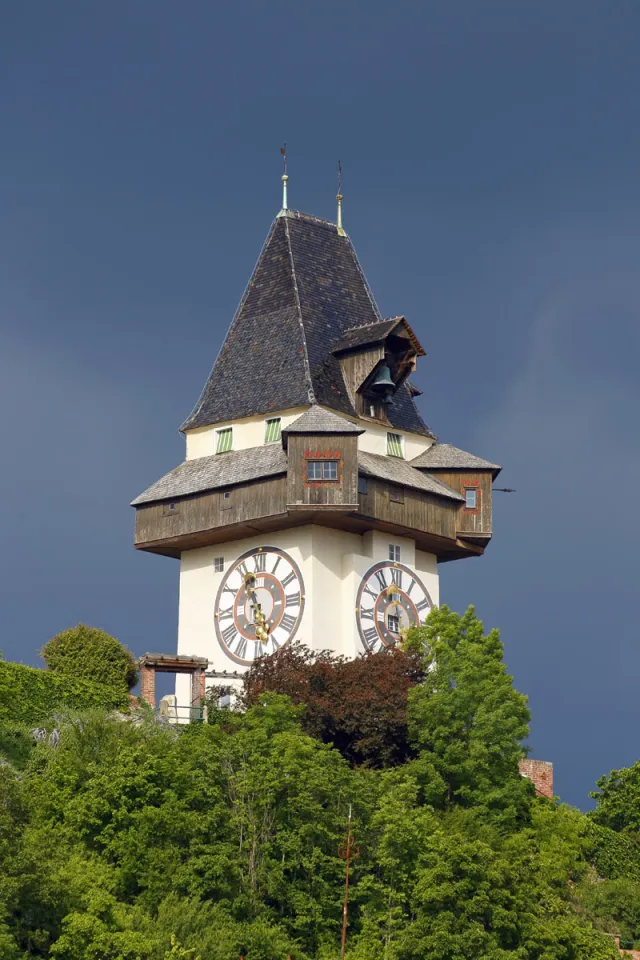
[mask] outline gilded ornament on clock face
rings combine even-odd
[[[402,631],[414,624],[423,622],[432,606],[432,601],[426,588],[418,576],[406,566],[394,561],[383,561],[373,565],[364,575],[359,586],[356,601],[356,620],[361,641],[368,651],[377,652],[395,646],[401,639]]]
[[[216,636],[225,654],[236,663],[250,666],[258,657],[271,655],[293,639],[299,627],[304,609],[304,585],[301,573],[296,563],[286,552],[274,547],[261,547],[248,551],[231,564],[221,583],[216,597],[214,615]]]

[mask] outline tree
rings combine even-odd
[[[596,809],[589,814],[592,820],[603,827],[607,827],[617,832],[640,832],[640,760],[630,767],[613,771],[597,780],[598,790],[590,793],[590,797],[596,799]]]
[[[244,677],[244,703],[248,706],[255,704],[265,691],[287,695],[294,704],[304,705],[301,720],[302,727],[309,734],[335,746],[350,763],[379,768],[404,762],[411,753],[407,725],[407,695],[410,688],[422,680],[421,657],[398,650],[366,655],[350,661],[326,651],[315,652],[301,645],[283,647],[275,656],[257,660]]]
[[[524,752],[521,742],[527,735],[530,716],[525,697],[514,689],[503,662],[503,647],[496,629],[486,634],[472,607],[462,617],[443,606],[431,611],[424,624],[409,631],[406,648],[424,657],[425,681],[408,692],[409,735],[421,758],[423,787],[426,800],[442,808],[455,804],[467,807],[480,806],[512,823],[528,813],[532,787],[519,773],[519,761]]]
[[[41,654],[49,670],[68,675],[84,678],[112,687],[130,690],[137,683],[138,675],[137,664],[132,654],[117,640],[102,630],[79,623],[77,626],[57,634],[42,648]]]

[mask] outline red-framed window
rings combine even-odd
[[[474,484],[464,485],[462,492],[465,500],[464,512],[478,514],[481,509],[481,489],[479,485]]]

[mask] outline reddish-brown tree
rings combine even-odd
[[[376,654],[369,654],[350,661],[326,651],[314,652],[303,646],[294,644],[283,648],[273,656],[256,661],[244,677],[244,706],[252,706],[265,691],[286,694],[296,704],[304,704],[302,719],[304,729],[311,735],[335,746],[353,764],[381,767],[404,762],[410,754],[407,732],[407,695],[410,688],[423,679],[420,657],[396,649]]]

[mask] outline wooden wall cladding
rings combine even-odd
[[[491,471],[432,471],[433,476],[445,482],[464,495],[466,487],[477,490],[477,506],[475,510],[467,509],[464,505],[460,505],[458,516],[457,529],[459,534],[468,533],[491,535],[492,531],[492,484],[493,480]]]
[[[169,512],[167,501],[141,506],[136,509],[135,543],[145,543],[192,534],[254,519],[280,514],[286,512],[286,476],[280,476],[236,486],[225,491],[219,490],[179,500],[179,509]]]
[[[400,487],[378,479],[367,477],[366,492],[359,495],[360,514],[407,528],[455,540],[456,536],[457,516],[459,507],[457,502],[446,500],[428,493],[406,487]]]
[[[374,347],[345,355],[341,356],[340,361],[344,379],[352,402],[357,410],[363,399],[357,392],[379,361],[384,358],[384,345],[379,345]]]
[[[328,509],[357,509],[358,500],[357,491],[357,436],[325,434],[321,435],[290,434],[288,440],[287,504],[289,509],[299,509],[303,507],[316,507]],[[334,461],[337,465],[338,480],[309,480],[308,462]]]

